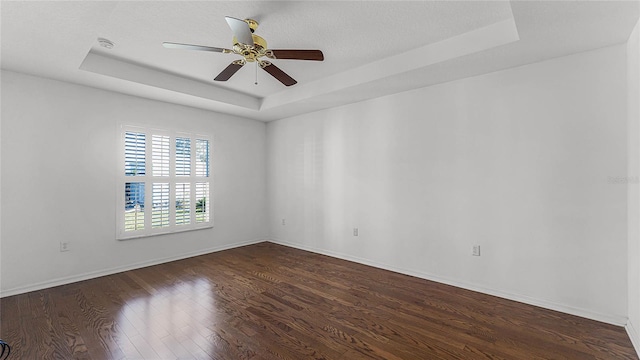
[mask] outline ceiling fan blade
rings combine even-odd
[[[273,58],[278,59],[287,59],[304,60],[323,61],[324,57],[322,51],[318,50],[295,50],[281,49],[279,50],[270,50]]]
[[[298,82],[280,69],[271,63],[267,61],[261,61],[260,66],[267,72],[286,86],[292,86]]]
[[[245,60],[236,60],[226,67],[214,80],[217,81],[226,81],[231,77],[245,64]]]
[[[197,45],[177,43],[167,42],[163,42],[163,46],[166,48],[181,49],[191,50],[208,51],[213,52],[230,53],[233,51],[229,49],[213,47]]]
[[[243,20],[231,17],[226,16],[225,18],[235,37],[238,42],[243,44],[252,45],[254,44],[251,30],[248,23]]]

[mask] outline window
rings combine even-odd
[[[122,127],[122,157],[118,197],[118,239],[124,239],[212,227],[210,188],[211,184],[211,168],[210,163],[211,137],[196,134],[174,133],[168,131],[135,127]]]

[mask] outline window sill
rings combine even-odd
[[[143,238],[159,236],[167,235],[176,234],[187,232],[203,230],[208,229],[212,229],[214,225],[210,224],[196,227],[192,227],[185,229],[175,229],[171,231],[159,231],[155,232],[131,235],[126,234],[115,237],[119,241],[123,241]]]

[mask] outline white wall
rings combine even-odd
[[[267,234],[266,217],[265,157],[266,125],[261,122],[89,88],[12,72],[2,71],[2,136],[1,141],[2,171],[1,288],[3,296],[133,267],[263,240]],[[215,228],[126,241],[116,241],[116,173],[120,143],[118,126],[120,122],[211,133],[214,137],[212,157],[213,175],[213,209]],[[70,242],[71,252],[59,252],[59,243],[63,240]]]
[[[2,226],[2,205],[1,207],[2,199],[2,153],[2,117],[0,112],[0,292],[2,288],[2,278],[1,274],[2,264],[2,230],[1,232]],[[2,86],[0,86],[0,110],[2,107]],[[1,83],[2,75],[0,72],[0,85]],[[0,313],[0,322],[2,318],[2,316]]]
[[[267,127],[269,219],[271,237],[274,241],[510,298],[621,325],[627,322],[627,186],[615,182],[627,175],[626,66],[625,45],[620,45],[403,93],[269,123]],[[472,245],[481,244],[482,256],[471,257]],[[352,236],[353,227],[359,227],[359,237]]]
[[[627,69],[628,101],[627,105],[628,113],[628,235],[628,309],[629,321],[627,325],[627,330],[636,350],[640,355],[640,192],[638,178],[640,174],[640,21],[632,33],[627,44]]]

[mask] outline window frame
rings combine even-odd
[[[134,125],[126,125],[122,124],[118,133],[119,139],[117,188],[116,195],[116,240],[125,240],[213,228],[214,224],[213,209],[213,168],[212,164],[213,136],[199,132],[189,132]],[[144,183],[144,229],[138,230],[125,231],[125,183],[140,182]],[[127,132],[145,133],[145,175],[126,175],[125,146],[125,136]],[[152,228],[153,192],[153,183],[169,183],[169,226]],[[169,154],[169,176],[154,176],[152,146],[152,139],[154,135],[169,136],[170,149]],[[178,183],[190,183],[189,199],[190,224],[176,224],[176,187]],[[190,138],[190,175],[176,175],[176,138]],[[200,183],[208,183],[208,203],[206,207],[209,211],[208,221],[196,222],[196,209],[197,205],[196,192],[196,185]],[[208,176],[197,176],[196,169],[196,143],[198,139],[208,140]]]

